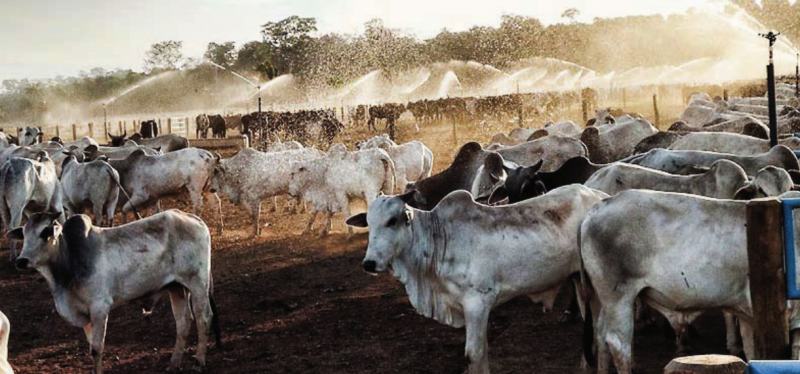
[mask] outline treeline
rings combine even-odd
[[[533,57],[550,57],[572,62],[600,71],[618,71],[640,66],[675,65],[699,58],[727,56],[730,40],[722,17],[710,19],[707,14],[690,11],[685,14],[668,16],[633,16],[594,20],[590,23],[576,22],[581,13],[575,8],[564,10],[561,22],[546,27],[537,18],[515,15],[504,15],[498,27],[477,26],[458,33],[445,29],[434,37],[426,40],[386,27],[380,19],[367,21],[362,34],[350,35],[333,33],[318,35],[316,19],[295,16],[261,25],[259,39],[237,46],[235,42],[209,43],[203,59],[238,72],[255,80],[264,81],[283,74],[293,74],[299,83],[307,87],[339,86],[378,68],[390,79],[395,75],[412,68],[452,60],[469,60],[501,68],[512,68],[517,61]],[[89,103],[112,96],[147,77],[168,70],[201,71],[190,76],[196,81],[185,84],[199,95],[213,96],[206,88],[220,78],[208,72],[203,61],[183,56],[181,41],[165,41],[153,45],[145,56],[144,73],[128,70],[106,71],[95,69],[73,78],[60,78],[45,82],[11,80],[2,82],[3,90],[0,94],[0,122],[22,121],[39,122],[51,102]],[[786,0],[733,0],[736,4],[769,26],[779,30],[795,42],[800,40],[800,1],[793,4]],[[213,98],[203,98],[205,104],[214,104]]]

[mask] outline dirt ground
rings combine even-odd
[[[341,218],[334,222],[334,233],[324,239],[299,235],[308,216],[263,212],[262,219],[267,225],[261,238],[250,239],[252,225],[240,208],[224,202],[225,235],[214,238],[212,267],[215,293],[223,332],[224,350],[212,345],[208,358],[208,373],[460,373],[465,369],[463,329],[454,329],[417,315],[409,304],[401,284],[388,274],[375,277],[361,271],[360,264],[368,241],[363,231],[348,240]],[[45,282],[39,274],[18,272],[6,261],[0,259],[0,308],[12,323],[9,360],[17,373],[75,373],[91,371],[92,362],[81,330],[65,323],[57,314]],[[547,313],[525,298],[518,298],[494,310],[491,317],[490,352],[493,373],[577,373],[581,352],[582,322],[558,322],[567,299],[562,295],[554,312]],[[107,332],[105,366],[112,373],[162,373],[167,367],[176,333],[168,301],[164,299],[149,318],[142,315],[140,303],[128,305],[112,311]],[[638,330],[635,344],[637,363],[644,373],[658,373],[674,355],[673,338],[658,327]],[[414,133],[408,125],[401,128],[401,139],[420,138],[435,150],[439,171],[449,163],[456,149],[451,127],[443,124]],[[693,337],[694,353],[724,353],[724,333],[721,315],[710,314],[695,324],[699,334]],[[487,140],[494,128],[458,136],[458,144],[470,139]],[[203,215],[212,230],[218,221],[209,209]],[[165,202],[165,206],[189,209],[185,200]],[[350,144],[364,133],[345,134],[342,139]]]

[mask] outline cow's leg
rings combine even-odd
[[[321,227],[319,233],[320,237],[325,236],[329,233],[331,227],[332,221],[332,216],[335,214],[332,212],[325,212],[325,221],[323,225]]]
[[[304,234],[309,233],[310,233],[313,227],[313,224],[319,212],[320,211],[314,210],[313,211],[306,227],[303,232]]]
[[[249,212],[254,226],[253,233],[253,237],[257,237],[261,235],[261,229],[259,219],[260,219],[261,201],[249,201],[244,204],[246,208]]]
[[[102,204],[92,204],[93,219],[93,223],[94,225],[103,226],[105,225],[104,212]]]
[[[728,352],[732,355],[739,355],[742,351],[739,340],[738,329],[737,329],[735,316],[729,312],[723,312],[723,316],[725,321],[726,337],[726,347]]]
[[[187,340],[190,333],[191,321],[191,317],[186,296],[186,290],[182,287],[176,287],[169,290],[171,305],[176,324],[176,341],[173,353],[170,362],[169,369],[174,370],[179,368],[181,363]]]
[[[95,373],[100,374],[103,372],[102,356],[104,349],[104,344],[109,308],[105,305],[100,306],[91,307],[91,339],[90,344],[92,357],[94,361],[95,369]]]
[[[603,307],[605,320],[604,329],[604,340],[607,345],[619,374],[631,374],[633,365],[632,360],[632,343],[634,328],[634,298],[626,298],[624,297]]]
[[[206,360],[206,354],[208,342],[209,329],[211,321],[212,315],[209,298],[208,287],[197,284],[190,288],[191,305],[195,319],[197,331],[198,341],[196,351],[196,357],[200,366],[205,368]]]
[[[279,211],[278,202],[278,198],[277,196],[273,196],[271,200],[272,200],[272,205],[270,208],[270,212],[278,213]]]
[[[754,333],[749,321],[746,321],[740,318],[739,322],[739,326],[742,339],[742,343],[744,352],[747,359],[750,360],[755,358]]]
[[[791,360],[800,360],[800,329],[793,329],[790,331],[791,351]]]
[[[215,199],[216,200],[215,205],[217,208],[217,216],[218,220],[217,233],[220,236],[224,235],[223,234],[224,229],[224,225],[221,204],[221,199],[218,194],[219,193],[213,193],[213,195]]]
[[[464,316],[466,332],[465,355],[469,362],[467,373],[472,374],[489,374],[488,346],[487,331],[490,309],[490,305],[481,298],[477,296],[470,297],[468,296],[464,303]]]

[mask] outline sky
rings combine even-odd
[[[596,17],[607,17],[648,14],[668,14],[682,12],[693,6],[702,4],[703,0],[560,0],[255,0],[0,0],[0,80],[25,78],[36,79],[76,75],[82,70],[100,67],[108,70],[118,68],[142,70],[144,54],[150,45],[162,40],[180,40],[184,42],[184,56],[200,58],[209,42],[235,41],[239,44],[260,38],[260,25],[294,15],[317,18],[319,32],[360,33],[365,22],[373,18],[382,18],[385,25],[425,38],[434,36],[444,28],[459,32],[473,26],[497,26],[502,14],[517,14],[536,17],[546,24],[558,22],[563,11],[568,8],[577,8],[581,13],[579,20],[589,21]]]

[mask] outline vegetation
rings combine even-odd
[[[679,64],[698,58],[725,56],[727,34],[709,29],[707,16],[690,11],[685,14],[669,16],[636,16],[594,20],[590,23],[578,23],[579,9],[569,8],[562,13],[562,22],[545,26],[537,18],[515,15],[504,15],[498,27],[477,26],[457,33],[446,29],[426,40],[386,27],[380,19],[368,20],[361,35],[332,34],[317,35],[316,19],[294,16],[261,25],[261,40],[248,41],[237,48],[235,42],[209,43],[203,58],[261,81],[283,74],[292,74],[305,86],[339,86],[373,70],[380,69],[390,79],[399,72],[430,63],[454,60],[469,60],[504,68],[520,60],[533,57],[550,57],[573,62],[600,71],[622,70],[634,67]],[[10,80],[2,82],[0,93],[0,122],[40,122],[50,103],[91,103],[117,95],[128,87],[150,76],[182,68],[181,78],[189,76],[197,81],[179,87],[185,91],[205,92],[215,84],[220,84],[220,76],[206,65],[183,58],[181,41],[165,41],[155,44],[145,53],[144,73],[127,70],[106,71],[98,68],[71,78],[58,78],[45,82]],[[800,39],[800,2],[791,3],[787,0],[733,0],[737,5],[797,43]],[[162,96],[135,95],[146,102],[167,98]],[[176,88],[162,87],[171,92]]]

